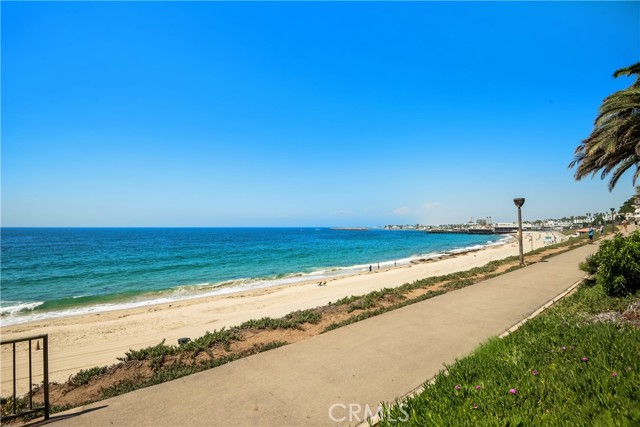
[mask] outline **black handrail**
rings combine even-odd
[[[1,341],[0,345],[12,345],[12,365],[13,379],[12,410],[10,415],[2,416],[0,422],[3,422],[12,419],[43,411],[45,420],[49,419],[50,413],[49,388],[48,367],[48,334]],[[16,343],[28,341],[29,345],[28,349],[29,351],[29,410],[23,411],[17,414],[17,388],[16,384],[17,380],[16,375]],[[33,395],[32,382],[33,378],[32,369],[32,341],[41,339],[43,342],[43,380],[44,402],[43,406],[33,408]]]

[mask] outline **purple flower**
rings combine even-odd
[[[610,375],[613,377],[617,377],[619,375],[615,372],[614,372]]]
[[[456,390],[460,390],[461,388],[461,387],[459,384],[455,386],[454,389]]]
[[[483,387],[481,385],[476,385],[476,390],[479,390]]]
[[[538,375],[538,371],[535,369],[534,368],[531,372],[532,375],[536,376]]]
[[[589,359],[585,356],[584,355],[581,359],[582,361],[586,363],[588,360]]]
[[[474,403],[473,408],[474,409],[478,409],[478,405]]]
[[[514,388],[513,388],[509,390],[509,393],[513,395],[515,395],[517,392],[518,391]]]

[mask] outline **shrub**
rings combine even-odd
[[[595,274],[597,271],[599,263],[598,258],[598,253],[594,253],[586,257],[586,258],[585,262],[580,263],[579,268],[583,271],[590,274]]]
[[[125,362],[139,360],[150,360],[150,366],[154,371],[160,368],[164,362],[166,356],[172,355],[178,352],[178,349],[174,346],[165,345],[165,338],[157,345],[148,347],[143,349],[137,350],[130,349],[123,358],[119,357],[118,360]]]
[[[637,292],[640,288],[640,231],[637,231],[627,237],[617,234],[613,239],[605,241],[602,243],[597,253],[597,283],[603,287],[608,295],[613,296],[622,296]]]
[[[453,289],[459,289],[468,286],[472,285],[476,282],[470,279],[463,279],[461,280],[455,280],[451,282],[445,283],[447,284],[443,285],[444,288]]]
[[[215,330],[212,332],[207,331],[204,335],[187,343],[182,346],[183,350],[188,351],[193,351],[192,355],[195,356],[201,352],[205,352],[209,353],[210,349],[217,345],[221,345],[224,349],[228,351],[232,342],[241,340],[241,337],[237,331],[233,330],[227,330],[223,327],[220,331]]]
[[[302,325],[306,323],[316,324],[321,321],[322,315],[319,310],[311,309],[306,310],[300,310],[290,313],[283,317],[279,318],[264,317],[260,319],[252,319],[241,324],[238,328],[243,329],[302,329]]]
[[[80,370],[77,374],[70,377],[68,381],[68,384],[73,387],[78,387],[89,383],[92,378],[99,376],[103,374],[107,371],[108,367],[106,365],[101,367],[96,367],[86,370]]]

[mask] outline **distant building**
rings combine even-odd
[[[494,225],[494,229],[495,233],[500,234],[514,233],[518,231],[518,225],[514,223],[498,223]]]

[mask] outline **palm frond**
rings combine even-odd
[[[636,170],[633,180],[634,186],[640,172],[640,79],[640,63],[616,71],[613,77],[637,75],[636,82],[626,89],[616,92],[604,99],[594,122],[594,127],[590,135],[579,144],[574,151],[574,157],[568,168],[576,168],[574,176],[577,181],[589,176],[594,177],[599,174],[602,180],[609,178],[608,187],[610,191],[615,187],[622,175],[635,166]]]
[[[629,76],[633,74],[639,75],[636,77],[640,77],[640,62],[638,62],[628,67],[622,68],[614,72],[613,75],[614,79],[624,75]]]
[[[615,170],[612,175],[609,182],[608,187],[609,191],[612,191],[618,181],[624,173],[635,165],[637,167],[639,159],[635,156],[634,156],[624,160],[624,161],[617,165]],[[638,173],[638,169],[636,169],[636,174]]]

